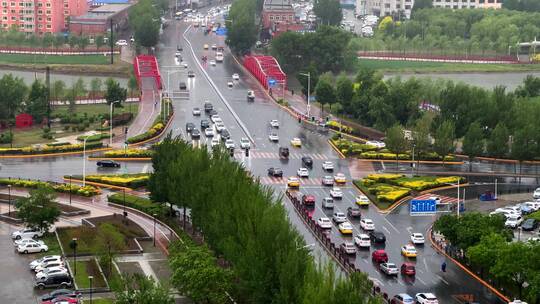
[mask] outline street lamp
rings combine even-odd
[[[457,216],[459,219],[460,215],[460,178],[461,180],[460,176],[459,179],[457,183]],[[448,184],[452,186],[456,186],[456,184],[448,183]]]
[[[306,76],[308,77],[308,81],[307,98],[307,112],[308,120],[310,117],[310,81],[311,77],[310,72],[306,72],[308,73],[299,73],[299,75]]]
[[[93,285],[92,287],[93,279],[95,277],[91,276],[88,276],[89,281],[90,283],[89,298],[90,304],[92,304],[92,289]]]
[[[155,248],[156,244],[156,218],[157,214],[155,212],[153,215],[153,245]]]
[[[89,137],[85,137],[83,141],[83,188],[85,185],[85,181],[86,163],[86,152],[85,148],[87,139]]]
[[[74,256],[74,274],[76,277],[77,271],[77,264],[76,256],[77,258],[76,252],[77,254],[76,250],[78,245],[77,242],[78,239],[76,238],[72,238],[72,241],[70,242],[70,246],[73,250]]]
[[[10,214],[11,212],[11,187],[12,187],[10,183],[8,186],[8,215],[10,218],[11,214]]]
[[[414,174],[415,160],[415,145],[413,142],[412,149],[412,155],[411,172],[411,178]]]
[[[71,206],[72,203],[72,174],[70,174],[69,177],[69,202]]]
[[[113,125],[113,116],[112,118],[113,111],[113,107],[115,103],[119,103],[120,101],[118,100],[116,101],[112,101],[110,104],[110,146],[112,146],[112,142],[113,132],[112,133]]]
[[[127,217],[126,206],[125,190],[125,188],[123,188],[123,213],[124,217]]]

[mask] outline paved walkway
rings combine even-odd
[[[160,111],[161,91],[157,87],[153,77],[143,77],[141,80],[142,85],[141,92],[142,90],[141,101],[139,105],[138,114],[128,130],[128,137],[132,137],[146,132],[152,125],[158,116]],[[121,146],[124,142],[116,144]]]

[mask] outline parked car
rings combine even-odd
[[[430,293],[417,293],[415,297],[416,297],[416,302],[419,304],[438,304],[438,300],[434,294]]]
[[[321,180],[322,185],[325,186],[332,186],[334,185],[334,181],[332,176],[324,176]]]
[[[313,160],[312,158],[308,156],[305,156],[301,158],[302,163],[307,167],[312,167],[313,165]]]
[[[322,207],[326,209],[333,209],[335,205],[334,202],[334,200],[330,197],[324,197],[322,200]]]
[[[424,244],[425,242],[424,236],[420,233],[412,233],[411,236],[411,242],[414,244]]]
[[[361,212],[360,208],[356,207],[348,207],[347,210],[347,215],[352,218],[360,218],[361,216]]]
[[[404,275],[408,275],[410,276],[415,275],[416,271],[415,270],[415,265],[412,263],[410,263],[406,262],[401,265],[401,273]]]
[[[52,275],[40,280],[35,281],[35,287],[40,289],[49,288],[54,288],[59,287],[64,289],[72,286],[72,280],[69,274],[59,273],[61,274],[56,274]]]
[[[372,231],[370,232],[369,233],[370,238],[372,242],[373,243],[385,243],[386,239],[385,234],[379,231]]]
[[[527,215],[535,211],[532,207],[527,204],[523,203],[519,203],[521,204],[516,204],[516,207],[519,207],[523,215]]]
[[[51,275],[59,273],[68,273],[67,269],[62,266],[58,266],[60,267],[52,267],[44,269],[44,270],[37,273],[36,274],[36,280],[39,280]]]
[[[535,211],[536,211],[540,210],[540,201],[531,201],[533,202],[529,201],[531,202],[527,202],[521,203],[525,205],[526,205]]]
[[[307,194],[302,196],[302,203],[306,206],[314,206],[315,204],[315,196]]]
[[[36,244],[43,245],[44,243],[43,241],[34,239],[32,238],[28,239],[24,238],[24,239],[15,240],[14,243],[14,247],[16,248],[21,245],[28,244]]]
[[[27,228],[21,230],[15,231],[11,234],[11,238],[17,240],[24,239],[22,238],[29,239],[27,238],[34,239],[35,239],[43,236],[44,232],[38,229],[34,228]]]
[[[533,198],[538,199],[540,199],[540,187],[538,188],[536,188],[533,193]]]
[[[350,242],[345,242],[341,244],[340,244],[339,248],[341,252],[350,255],[355,255],[356,253],[356,248],[354,244]]]
[[[39,267],[48,263],[54,262],[63,263],[60,255],[50,255],[48,256],[44,256],[41,258],[34,260],[31,262],[29,264],[30,269],[34,270]]]
[[[365,219],[361,219],[360,223],[360,227],[364,230],[369,231],[373,231],[375,227],[374,228],[374,224],[372,220],[367,218],[363,218]]]
[[[537,227],[538,229],[538,222],[536,219],[530,218],[523,221],[523,223],[521,225],[522,230],[527,231],[531,231],[536,229]]]
[[[332,162],[330,161],[326,161],[322,163],[322,166],[323,170],[328,171],[332,171],[334,170],[334,166]]]
[[[25,243],[27,244],[22,244],[17,247],[17,251],[20,253],[24,253],[26,254],[31,253],[44,252],[48,251],[48,246],[44,244],[34,243]]]
[[[515,228],[516,228],[523,222],[523,218],[520,216],[511,216],[506,219],[505,224],[506,227]]]
[[[276,177],[281,177],[283,176],[283,172],[281,168],[276,167],[272,167],[268,169],[268,175]]]
[[[372,252],[372,261],[376,262],[377,263],[384,263],[388,262],[388,256],[384,249],[380,249]]]
[[[43,301],[50,301],[56,298],[62,297],[63,298],[80,298],[82,293],[68,289],[58,289],[42,296],[41,299]]]
[[[354,237],[354,242],[358,247],[363,248],[369,248],[371,245],[370,237],[366,234],[360,234]]]
[[[99,167],[107,167],[118,168],[120,167],[120,163],[110,160],[101,160],[96,163],[96,165]]]
[[[334,212],[333,217],[333,221],[336,223],[342,223],[347,221],[347,219],[344,213],[342,212]]]
[[[409,295],[405,293],[401,293],[397,295],[396,295],[392,298],[391,303],[400,304],[414,304],[415,302],[414,298],[413,298]]]
[[[324,229],[331,229],[332,227],[332,223],[330,219],[326,217],[320,217],[317,222],[318,226]]]
[[[380,270],[386,274],[387,275],[391,275],[389,276],[395,275],[397,276],[399,272],[399,270],[396,264],[392,263],[385,262],[380,264]]]

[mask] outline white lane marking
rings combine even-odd
[[[384,162],[381,162],[381,163],[383,170],[387,170],[386,169]]]
[[[425,266],[426,271],[428,271],[428,267],[427,262],[425,258],[422,259]]]
[[[386,217],[383,217],[384,219],[390,226],[391,227],[398,233],[400,233],[400,231],[389,221],[388,220]]]
[[[399,280],[397,280],[398,284],[401,284],[399,285],[404,286],[404,284]]]
[[[383,225],[383,229],[389,234],[391,234],[389,230],[384,226]]]
[[[148,171],[147,172],[149,165],[147,164],[145,164],[142,169],[141,172],[142,173],[147,173]]]
[[[427,286],[426,282],[424,281],[419,277],[417,277],[418,281],[420,281],[422,284]]]
[[[448,281],[447,281],[442,277],[439,275],[436,276],[439,277],[441,281],[443,281],[445,284],[450,285]]]

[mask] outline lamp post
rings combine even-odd
[[[154,213],[153,216],[153,245],[155,248],[156,244],[156,218],[157,214]]]
[[[497,191],[498,193],[497,185],[498,181],[499,180],[495,179],[495,189],[494,198],[497,199]]]
[[[459,219],[460,215],[460,179],[462,178],[458,177],[460,178],[457,183],[457,216]],[[456,184],[448,183],[448,185],[455,186],[456,186]]]
[[[70,174],[69,177],[70,177],[69,180],[70,184],[69,182],[69,202],[71,206],[72,202],[72,174]]]
[[[125,191],[125,188],[123,188],[123,214],[125,218],[127,216],[126,207]]]
[[[311,77],[310,72],[306,72],[308,73],[299,73],[299,75],[307,76],[308,77],[308,81],[307,98],[307,112],[308,120],[310,117],[310,81]]]
[[[412,147],[412,155],[411,172],[411,178],[414,174],[415,160],[415,144],[413,144]]]
[[[113,116],[112,118],[113,112],[113,107],[115,103],[119,103],[120,101],[119,100],[111,102],[110,107],[110,146],[112,146],[112,142],[113,132],[112,133],[113,125]]]
[[[70,246],[73,250],[74,256],[74,276],[76,276],[77,272],[77,262],[76,257],[77,257],[76,253],[77,245],[78,245],[77,242],[78,239],[76,238],[72,238],[72,241],[70,242]]]
[[[83,188],[85,185],[85,181],[86,163],[86,152],[85,148],[87,139],[89,137],[85,137],[83,141]]]
[[[91,276],[88,276],[89,281],[90,283],[89,298],[90,304],[92,304],[92,289],[93,285],[92,287],[93,279],[95,277]]]
[[[11,216],[11,188],[12,187],[9,183],[8,188],[8,216]]]

